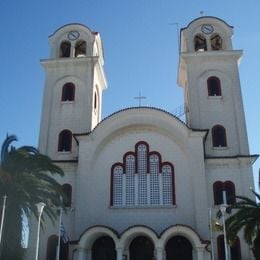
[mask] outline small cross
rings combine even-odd
[[[141,96],[141,92],[139,90],[139,96],[138,97],[134,97],[134,99],[138,99],[139,101],[139,107],[141,107],[142,103],[141,105],[141,101],[142,99],[146,99],[146,97],[145,96]]]

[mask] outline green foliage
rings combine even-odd
[[[0,200],[5,194],[7,198],[3,236],[0,254],[0,260],[21,260],[24,251],[21,247],[21,239],[23,226],[22,222],[23,214],[29,218],[32,216],[38,217],[38,213],[36,204],[42,202],[46,204],[42,218],[42,224],[47,217],[53,221],[57,218],[57,212],[55,208],[59,207],[66,198],[61,186],[53,177],[55,175],[64,176],[63,170],[51,162],[50,158],[42,154],[35,148],[30,146],[23,146],[17,149],[10,144],[17,140],[16,136],[12,135],[6,138],[2,146],[1,152],[0,173]]]
[[[227,237],[228,241],[234,241],[239,231],[243,230],[244,239],[248,244],[253,245],[255,255],[257,260],[260,260],[260,251],[259,253],[260,245],[260,204],[253,200],[249,198],[242,196],[236,196],[240,200],[232,205],[228,206],[227,211],[231,213],[235,209],[235,213],[226,219],[226,223]],[[252,190],[253,194],[260,200],[260,194],[258,194]]]

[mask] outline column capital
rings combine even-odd
[[[200,252],[205,250],[205,247],[203,246],[197,246],[199,247],[195,247],[196,251],[200,251]]]
[[[165,249],[161,246],[157,246],[159,247],[155,247],[155,248],[157,252],[161,252]]]

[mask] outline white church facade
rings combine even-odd
[[[184,99],[186,114],[185,123],[173,115],[159,108],[145,107],[131,107],[116,112],[102,120],[101,116],[102,104],[102,94],[106,87],[102,42],[99,34],[80,24],[71,24],[61,27],[50,36],[51,57],[41,61],[46,75],[39,143],[40,152],[48,155],[65,171],[65,177],[59,179],[69,197],[67,214],[63,215],[63,222],[71,241],[61,246],[61,259],[68,260],[209,260],[213,249],[215,259],[225,259],[223,232],[219,231],[210,232],[209,208],[214,218],[222,203],[224,190],[229,204],[235,201],[235,195],[250,196],[249,187],[253,186],[252,164],[257,157],[249,154],[249,150],[238,68],[238,64],[243,52],[232,48],[233,27],[217,17],[201,17],[194,20],[180,31],[180,55],[178,77],[178,83],[184,90]],[[54,260],[56,253],[58,224],[47,223],[40,237],[40,260]],[[253,260],[250,249],[241,236],[233,246],[228,249],[229,259],[236,260]],[[35,229],[30,236],[28,259],[34,259]]]

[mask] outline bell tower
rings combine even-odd
[[[233,27],[229,25],[221,19],[213,17],[201,17],[194,20],[186,27],[181,30],[181,48],[178,78],[178,83],[184,88],[185,98],[185,104],[187,112],[186,119],[188,126],[194,129],[210,129],[205,144],[205,150],[206,156],[212,157],[245,155],[249,154],[248,144],[241,90],[238,68],[239,62],[242,55],[242,50],[233,50],[232,43]]]
[[[51,53],[49,59],[40,60],[45,72],[45,84],[42,113],[40,131],[39,144],[39,148],[41,152],[48,155],[54,160],[74,160],[77,156],[77,149],[75,141],[73,137],[73,133],[86,133],[91,131],[101,120],[102,97],[102,93],[106,86],[106,80],[103,68],[104,61],[103,56],[102,42],[99,34],[80,24],[70,24],[62,27],[55,31],[49,38]]]

